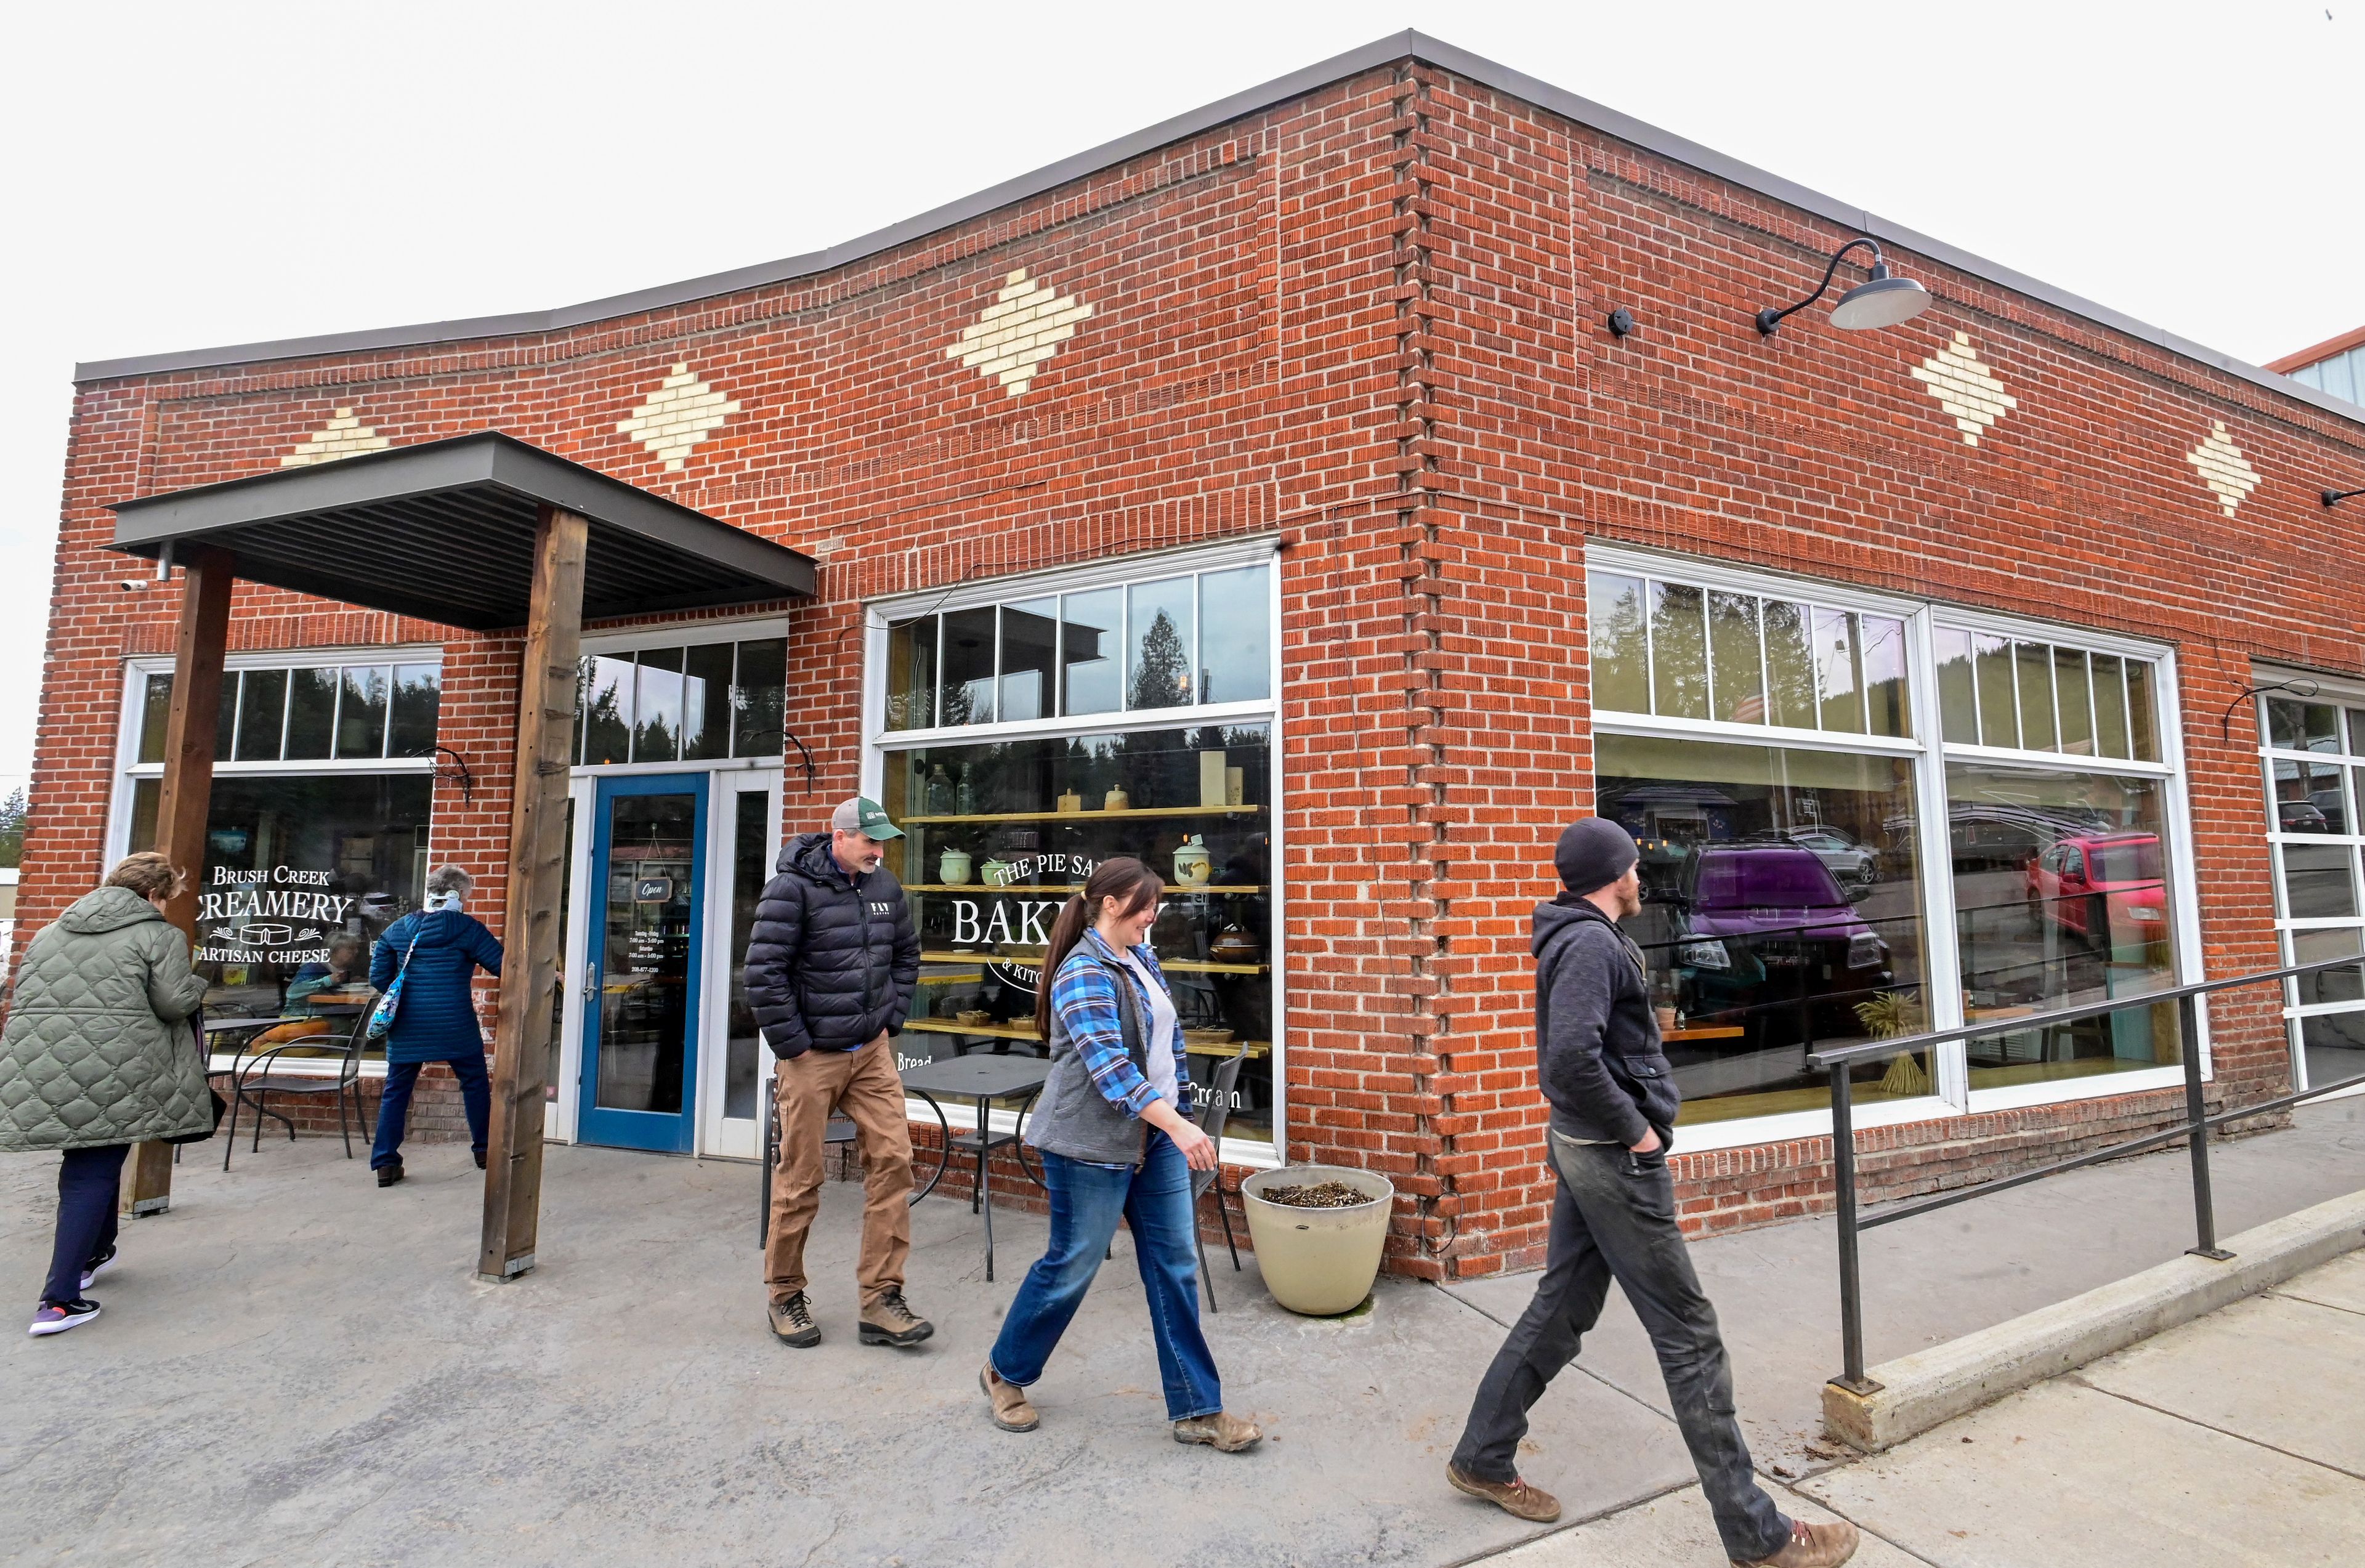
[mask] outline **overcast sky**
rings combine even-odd
[[[811,251],[851,238],[1408,26],[2207,345],[2260,363],[2365,322],[2365,0],[2121,5],[1873,5],[1313,4],[846,6],[410,4],[400,6],[48,6],[15,12],[0,81],[0,188],[12,240],[0,255],[14,308],[0,409],[0,791],[29,770],[73,369],[76,361],[551,307]]]

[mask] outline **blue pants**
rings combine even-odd
[[[1035,1384],[1088,1291],[1122,1216],[1131,1228],[1151,1320],[1169,1418],[1177,1421],[1221,1410],[1219,1376],[1200,1327],[1194,1215],[1188,1164],[1171,1138],[1154,1129],[1147,1133],[1145,1162],[1136,1170],[1112,1170],[1045,1151],[1041,1158],[1050,1202],[1051,1229],[1048,1250],[1032,1265],[1008,1311],[989,1360],[1003,1382],[1021,1388]]]
[[[119,1179],[130,1145],[120,1144],[65,1149],[59,1177],[59,1203],[51,1267],[40,1298],[43,1305],[62,1305],[80,1299],[81,1273],[113,1246],[117,1236]]]
[[[423,1062],[405,1061],[389,1063],[380,1100],[376,1130],[370,1163],[373,1170],[400,1163],[399,1149],[405,1133],[409,1100]],[[480,1049],[466,1049],[445,1061],[461,1086],[473,1148],[480,1154],[487,1148],[489,1109],[489,1088],[485,1058]]]

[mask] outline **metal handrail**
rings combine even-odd
[[[2365,1083],[2365,1074],[2292,1094],[2206,1114],[2198,1042],[2199,997],[2247,985],[2278,982],[2326,969],[2365,966],[2365,955],[2353,955],[2217,980],[2201,981],[2124,998],[1809,1053],[1810,1061],[1830,1072],[1841,1294],[1844,1372],[1833,1383],[1862,1395],[1882,1386],[1865,1377],[1859,1239],[1861,1231],[2023,1185],[2183,1137],[2189,1141],[2197,1242],[2189,1254],[2223,1261],[2234,1256],[2217,1245],[2207,1146],[2209,1127],[2266,1114]],[[1954,1040],[2034,1031],[2169,1002],[2178,1005],[2186,1115],[2170,1127],[2051,1164],[1897,1206],[1867,1218],[1860,1217],[1855,1170],[1852,1070],[1858,1065],[1922,1051]]]

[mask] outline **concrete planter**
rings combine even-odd
[[[1392,1209],[1393,1185],[1385,1177],[1366,1170],[1305,1164],[1258,1172],[1242,1181],[1243,1205],[1262,1278],[1276,1301],[1289,1310],[1309,1316],[1332,1316],[1351,1311],[1369,1297],[1379,1268]],[[1314,1184],[1337,1180],[1370,1195],[1371,1201],[1343,1209],[1306,1209],[1269,1203],[1259,1195],[1262,1187]]]

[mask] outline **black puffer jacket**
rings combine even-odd
[[[921,948],[902,886],[882,866],[856,882],[833,857],[829,833],[801,834],[786,844],[758,903],[746,958],[747,999],[767,1044],[779,1058],[793,1058],[811,1049],[846,1051],[859,1048],[883,1032],[900,1033],[916,987]]]

